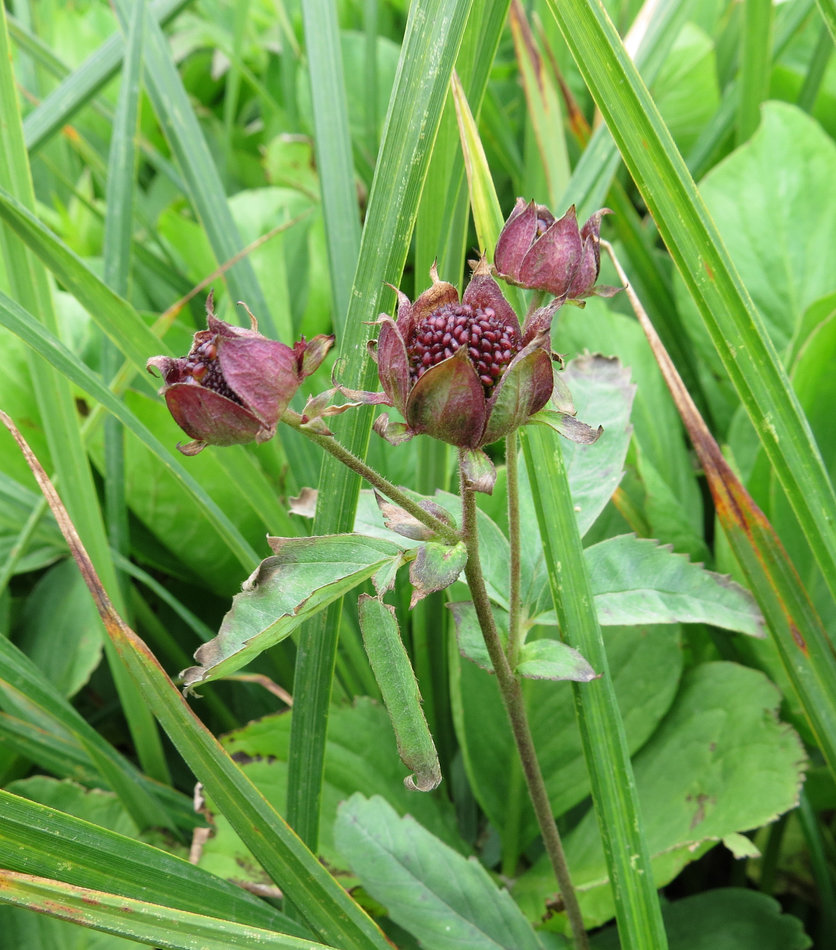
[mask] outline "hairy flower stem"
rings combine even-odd
[[[363,478],[373,487],[449,543],[456,543],[462,539],[459,532],[424,509],[404,492],[395,486],[343,446],[334,436],[320,434],[302,425],[302,416],[291,410],[287,410],[281,420],[303,434]]]
[[[518,444],[516,432],[512,432],[506,438],[507,506],[510,554],[509,565],[509,629],[507,654],[509,665],[513,671],[516,667],[521,646],[521,629],[520,625],[521,603],[520,591],[521,577],[520,545],[519,492],[518,467]]]
[[[557,879],[576,950],[588,950],[589,944],[576,894],[573,887],[561,840],[554,818],[542,773],[538,762],[525,707],[520,680],[513,672],[503,647],[494,619],[480,563],[475,494],[466,487],[464,473],[462,473],[462,536],[468,552],[465,574],[477,616],[492,664],[520,759],[529,794],[551,864]]]

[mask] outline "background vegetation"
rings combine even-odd
[[[468,256],[491,246],[517,194],[585,217],[606,204],[604,229],[723,458],[704,436],[693,410],[674,400],[626,294],[561,310],[552,332],[581,419],[606,428],[597,446],[555,448],[546,436],[527,437],[524,497],[533,641],[558,634],[609,675],[590,685],[525,681],[534,735],[593,947],[653,947],[680,947],[791,948],[836,946],[833,815],[836,804],[836,519],[832,360],[836,346],[836,80],[833,0],[711,2],[390,0],[5,2],[0,25],[0,407],[16,422],[54,482],[117,610],[150,649],[99,617],[59,529],[11,436],[0,432],[0,859],[0,947],[112,947],[136,939],[160,947],[387,947],[377,924],[398,947],[566,947],[564,922],[494,687],[470,644],[459,643],[441,593],[408,610],[408,586],[395,588],[401,629],[416,671],[445,780],[433,794],[407,793],[388,719],[362,646],[354,597],[333,603],[251,664],[183,701],[150,656],[173,678],[216,631],[241,583],[268,552],[264,537],[381,529],[362,486],[287,426],[269,443],[178,455],[178,431],[144,368],[150,355],[187,353],[211,287],[220,317],[238,323],[244,299],[266,334],[285,341],[336,332],[340,378],[351,388],[376,388],[364,345],[378,312],[393,310],[392,283],[414,298],[436,259],[441,277],[462,285]],[[452,450],[423,438],[392,450],[370,433],[371,411],[337,418],[338,437],[394,481],[426,495],[455,489]],[[502,567],[504,459],[497,450],[498,491],[480,500],[488,548]],[[314,525],[291,500],[320,487]],[[305,389],[328,388],[332,359]],[[622,284],[605,255],[601,282]],[[194,810],[196,779],[207,791]]]

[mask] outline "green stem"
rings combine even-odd
[[[466,487],[464,474],[462,473],[461,485],[462,507],[462,535],[468,554],[465,574],[477,616],[491,660],[519,756],[531,800],[547,852],[559,886],[576,950],[588,950],[589,944],[576,894],[573,887],[561,840],[554,818],[544,780],[537,757],[524,703],[521,683],[510,667],[494,619],[480,563],[475,498],[474,492]]]
[[[403,491],[395,486],[342,445],[334,436],[321,434],[305,427],[302,423],[302,416],[288,409],[281,420],[303,434],[363,478],[373,487],[449,543],[456,543],[461,540],[460,532],[424,509]]]
[[[521,647],[521,629],[520,625],[521,607],[520,585],[521,581],[519,504],[518,447],[516,432],[512,432],[506,438],[507,505],[510,553],[509,564],[509,631],[507,653],[508,661],[511,669],[515,669],[518,661]]]

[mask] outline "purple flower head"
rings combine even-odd
[[[157,356],[148,360],[146,368],[158,370],[164,382],[161,392],[175,421],[194,441],[177,447],[185,455],[195,455],[209,444],[223,446],[255,441],[264,442],[273,436],[278,422],[302,381],[319,366],[333,343],[333,336],[319,335],[307,342],[303,339],[292,347],[266,338],[258,332],[256,319],[251,315],[251,327],[247,329],[227,324],[214,316],[211,292],[206,305],[208,329],[195,333],[191,349],[187,356],[179,358]]]
[[[577,300],[591,295],[612,296],[619,288],[595,287],[600,268],[600,225],[602,216],[611,213],[607,208],[595,212],[583,226],[579,229],[573,205],[561,219],[556,219],[546,207],[518,198],[515,207],[504,226],[497,243],[494,264],[497,275],[508,282],[522,287],[544,291],[562,300]]]
[[[474,449],[496,441],[524,423],[547,403],[554,387],[549,337],[549,322],[541,312],[521,330],[516,315],[491,274],[486,260],[479,261],[461,301],[453,284],[439,280],[435,265],[431,271],[432,285],[413,302],[398,291],[397,320],[383,313],[379,320],[381,331],[373,351],[386,401],[401,412],[407,425],[397,428],[383,415],[375,425],[376,431],[394,443],[424,433],[462,448]]]

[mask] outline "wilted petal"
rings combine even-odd
[[[267,425],[275,425],[283,413],[301,383],[294,350],[284,344],[264,338],[256,339],[251,337],[238,336],[222,338],[218,343],[218,361],[228,386],[251,411]]]
[[[417,433],[425,433],[453,445],[474,447],[480,444],[486,416],[486,403],[483,386],[478,377],[465,349],[461,347],[451,357],[432,367],[417,381],[410,394],[405,415],[407,423]]]

